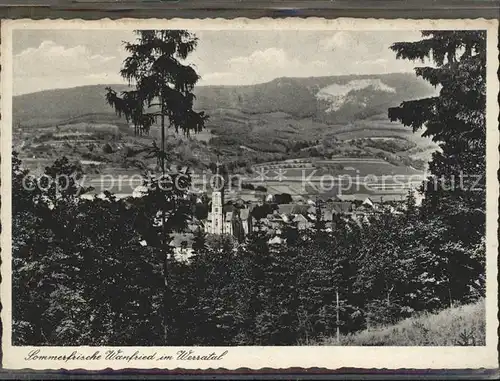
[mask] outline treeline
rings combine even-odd
[[[340,218],[327,230],[320,218],[312,229],[300,233],[292,223],[281,228],[283,243],[271,244],[266,230],[251,233],[243,244],[226,237],[205,237],[201,230],[195,234],[194,255],[188,263],[173,260],[169,235],[165,236],[158,224],[158,211],[165,211],[166,233],[185,230],[194,202],[181,191],[160,191],[153,186],[145,198],[120,200],[107,193],[106,199],[86,200],[78,196],[89,189],[78,186],[81,170],[63,158],[47,169],[44,187],[36,187],[14,154],[13,165],[13,254],[13,343],[20,345],[298,345],[333,336],[336,329],[336,292],[339,294],[341,333],[347,333],[378,325],[389,324],[420,311],[432,311],[475,300],[484,295],[485,250],[482,231],[472,232],[471,225],[465,230],[460,221],[437,218],[424,207],[419,209],[411,196],[397,213],[386,211],[371,217],[368,222],[359,224]],[[321,216],[322,208],[318,204],[316,216]]]

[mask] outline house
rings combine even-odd
[[[289,215],[293,214],[293,209],[294,211],[295,204],[281,204],[279,205],[278,206],[278,213],[282,215],[285,214],[285,215]]]
[[[368,197],[363,200],[362,206],[368,207],[375,208],[375,206],[372,200]]]
[[[306,204],[298,204],[294,205],[292,210],[292,214],[300,214],[307,215],[310,205]]]
[[[297,228],[300,230],[304,230],[310,227],[311,225],[311,224],[307,218],[303,215],[301,214],[297,214],[296,216],[295,214],[294,222],[298,223],[297,224]]]
[[[251,209],[247,208],[245,208],[240,210],[240,218],[243,231],[245,236],[249,234],[249,233],[253,231],[253,218],[251,214]]]
[[[275,211],[275,213],[271,214],[268,215],[266,219],[267,219],[267,225],[269,228],[276,229],[280,227],[284,222],[283,218],[282,217],[279,213]]]
[[[274,196],[273,194],[269,194],[265,197],[265,201],[268,202],[273,202],[274,200]]]
[[[273,238],[269,239],[268,244],[270,245],[274,245],[281,244],[283,241],[283,239],[278,236],[274,236]]]
[[[323,212],[323,222],[324,220],[327,224],[332,222],[333,220],[333,211],[328,209]]]
[[[331,210],[333,215],[338,214],[347,214],[347,215],[352,213],[354,209],[354,206],[352,202],[344,201],[337,201],[330,203],[328,206],[328,210]]]
[[[225,213],[224,223],[224,227],[223,230],[225,234],[233,235],[235,230],[234,227],[236,214],[233,211]]]

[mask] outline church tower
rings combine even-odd
[[[224,233],[223,207],[224,189],[224,180],[220,170],[221,164],[217,159],[216,168],[216,173],[214,177],[213,187],[212,194],[212,202],[211,215],[212,219],[211,226],[211,233],[219,235]]]

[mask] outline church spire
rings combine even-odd
[[[223,206],[224,192],[224,179],[220,170],[221,166],[220,161],[218,156],[217,158],[215,178],[213,184],[212,198],[211,225],[211,234],[223,234],[224,230]]]
[[[224,180],[223,175],[221,169],[222,166],[220,161],[219,156],[217,156],[216,169],[214,185],[214,190],[221,191],[223,190],[224,184]]]

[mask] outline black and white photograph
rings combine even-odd
[[[193,360],[215,367],[237,351],[238,357],[255,347],[297,350],[338,350],[337,354],[360,347],[378,347],[380,356],[407,350],[441,348],[444,356],[474,362],[476,348],[486,361],[496,361],[496,279],[498,187],[497,51],[495,22],[446,24],[389,22],[369,28],[331,23],[323,27],[253,27],[250,21],[242,27],[207,27],[211,21],[176,23],[123,23],[108,21],[110,28],[57,21],[27,24],[13,22],[2,25],[2,88],[2,162],[2,308],[4,357],[9,360],[8,349],[27,349],[10,362],[28,368],[63,362],[65,367],[86,368],[85,360],[117,361],[118,367],[160,360]],[[273,368],[273,359],[262,352],[261,363]]]

